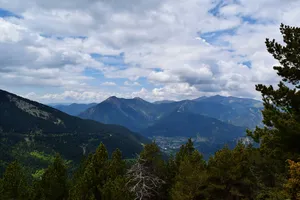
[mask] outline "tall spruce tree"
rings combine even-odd
[[[173,186],[170,192],[171,199],[175,200],[179,200],[204,199],[205,195],[205,189],[207,186],[207,181],[206,164],[204,160],[202,155],[195,149],[191,154],[186,154],[182,159],[177,173],[175,177],[175,181]]]
[[[73,186],[71,190],[69,199],[74,200],[87,200],[94,199],[99,200],[103,199],[102,195],[102,191],[104,186],[108,179],[108,153],[106,148],[102,142],[97,149],[95,153],[88,157],[87,161],[83,163],[82,175],[78,178],[77,183]]]
[[[133,199],[131,194],[126,186],[127,180],[125,176],[126,170],[126,164],[124,160],[122,160],[122,155],[121,150],[117,149],[112,153],[111,160],[109,160],[108,165],[107,174],[108,178],[104,185],[102,189],[101,188],[102,198],[105,200],[129,200]]]
[[[57,154],[52,164],[48,167],[43,175],[41,180],[38,186],[40,189],[39,191],[41,192],[40,197],[41,199],[50,200],[63,200],[68,198],[68,180],[67,167],[64,162],[64,161],[59,154]]]
[[[19,200],[23,199],[25,200],[29,199],[30,191],[30,189],[24,172],[23,169],[18,162],[15,161],[10,164],[7,167],[3,176],[3,178],[0,182],[0,199],[6,200],[13,199]]]
[[[114,179],[118,177],[119,176],[124,176],[126,172],[126,164],[124,160],[122,160],[122,152],[118,149],[116,149],[112,154],[111,159],[108,164],[108,175],[110,179]]]

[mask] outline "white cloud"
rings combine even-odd
[[[116,86],[116,83],[114,82],[105,82],[100,85],[107,86]]]
[[[17,42],[21,40],[22,39],[22,35],[21,32],[24,31],[25,28],[23,28],[20,26],[10,23],[5,20],[0,18],[0,33],[1,31],[0,38],[0,42]]]
[[[140,86],[140,83],[138,82],[125,81],[124,84],[126,86]]]
[[[99,100],[114,93],[123,96],[141,95],[149,99],[180,99],[196,97],[200,95],[209,95],[218,94],[251,97],[259,97],[254,85],[258,83],[273,84],[279,80],[271,67],[277,62],[266,52],[264,41],[266,37],[281,39],[278,25],[282,22],[300,27],[298,10],[300,6],[300,1],[269,0],[237,1],[189,0],[185,1],[159,0],[106,1],[98,0],[89,1],[79,0],[52,1],[40,0],[30,0],[26,1],[16,0],[0,0],[1,7],[17,13],[24,18],[0,18],[0,82],[1,86],[19,94],[28,94],[28,91],[35,92],[37,98],[43,101],[62,101],[69,99],[76,101],[88,101]],[[116,79],[124,79],[124,85],[127,89],[119,87],[111,87],[109,91],[98,91],[93,81],[107,85],[115,85]],[[91,53],[110,55],[111,59],[98,60],[92,57]],[[122,54],[121,62],[115,64],[107,62]],[[35,91],[41,87],[45,88],[42,94]],[[242,62],[251,62],[251,67],[244,66]],[[139,82],[140,78],[146,79],[147,83]],[[215,13],[209,12],[215,9]],[[214,7],[220,5],[219,9]]]

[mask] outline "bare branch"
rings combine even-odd
[[[145,165],[146,161],[142,159],[138,156],[137,162],[127,171],[127,176],[130,180],[126,183],[129,188],[130,192],[134,193],[136,198],[134,199],[137,200],[145,200],[150,199],[157,194],[159,189],[161,185],[165,183],[165,181],[164,181],[152,173],[152,171]]]

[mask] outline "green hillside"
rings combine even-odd
[[[147,139],[119,125],[110,125],[102,124],[98,122],[90,120],[85,120],[71,116],[48,106],[20,97],[2,90],[0,90],[0,132],[1,136],[0,145],[0,160],[6,161],[1,163],[2,167],[7,162],[16,159],[20,160],[29,165],[35,166],[48,163],[40,159],[35,152],[39,152],[40,155],[46,155],[50,156],[58,152],[66,159],[74,163],[78,163],[82,156],[95,150],[98,145],[102,142],[107,146],[109,152],[117,148],[121,149],[125,158],[130,158],[142,150],[143,144],[149,142]]]

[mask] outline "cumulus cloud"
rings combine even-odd
[[[300,1],[268,0],[239,1],[209,0],[189,0],[185,1],[161,0],[134,0],[130,1],[102,0],[67,0],[63,1],[31,0],[26,1],[16,0],[0,0],[1,7],[17,14],[22,18],[8,17],[0,19],[0,85],[5,89],[43,101],[94,101],[98,101],[110,95],[115,94],[122,97],[141,96],[151,100],[192,98],[203,95],[212,95],[216,94],[249,97],[260,97],[255,90],[256,83],[275,84],[279,79],[271,68],[276,62],[266,51],[264,41],[266,37],[281,40],[278,28],[281,22],[296,26],[300,26],[298,9],[300,5]],[[98,91],[99,84],[112,86],[109,91]],[[111,59],[96,59],[93,54],[100,55]],[[119,62],[109,62],[116,57]],[[117,79],[121,79],[123,84],[119,85]],[[44,92],[39,92],[42,86]],[[92,70],[93,74],[87,73]]]

